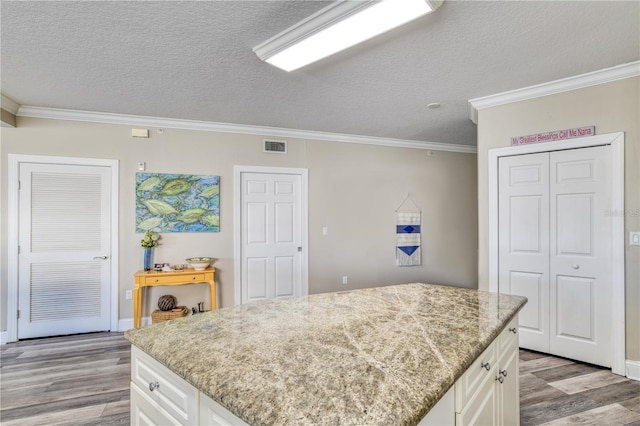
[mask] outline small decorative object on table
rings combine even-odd
[[[152,322],[153,324],[170,320],[183,317],[187,315],[188,311],[187,307],[183,306],[177,306],[171,310],[167,311],[162,311],[158,309],[152,312]]]
[[[151,271],[152,267],[153,248],[159,244],[160,235],[156,232],[152,231],[146,231],[144,237],[141,241],[141,245],[144,249],[144,271]]]
[[[199,271],[201,270],[205,270],[211,263],[213,259],[214,258],[206,257],[194,257],[192,258],[187,258],[186,260],[194,269]]]
[[[159,298],[158,303],[158,308],[162,311],[169,311],[176,307],[177,301],[176,297],[172,295],[164,295]]]

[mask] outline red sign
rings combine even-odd
[[[580,137],[593,136],[595,135],[595,126],[589,126],[587,127],[583,127],[549,132],[515,137],[511,137],[511,145],[515,146],[546,142],[552,142]]]

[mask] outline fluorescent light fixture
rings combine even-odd
[[[331,4],[313,15],[252,49],[260,59],[286,71],[294,70],[341,51],[376,36],[435,10],[441,5],[442,0],[364,0],[348,1],[342,0]]]

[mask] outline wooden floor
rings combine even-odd
[[[520,350],[520,388],[521,422],[522,426],[543,424],[556,425],[640,425],[640,383],[612,373],[607,369],[534,352]]]
[[[130,343],[123,338],[123,333],[95,333],[89,334],[23,341],[2,346],[0,360],[0,422],[4,425],[129,425],[129,413]]]
[[[0,358],[0,422],[5,425],[129,425],[130,346],[121,333],[95,333],[90,334],[23,341],[2,346]],[[613,374],[605,369],[543,354],[520,350],[521,425],[557,424],[604,425],[640,425],[640,383]]]

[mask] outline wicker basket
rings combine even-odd
[[[152,315],[152,323],[157,323],[166,321],[186,316],[188,312],[187,306],[181,306],[177,307],[170,311],[162,311],[158,309],[153,311],[151,317]]]

